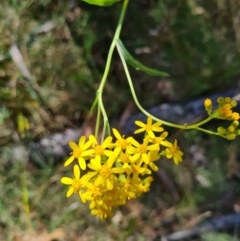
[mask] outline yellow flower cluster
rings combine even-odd
[[[226,98],[220,97],[217,99],[218,105],[217,109],[213,112],[212,111],[212,102],[210,99],[206,99],[204,103],[206,111],[207,111],[209,115],[215,118],[235,121],[239,120],[240,116],[239,113],[235,112],[232,111],[232,108],[236,107],[237,103],[237,102],[229,97],[224,97]]]
[[[220,97],[217,99],[218,105],[219,106],[215,109],[217,110],[212,111],[212,102],[210,99],[206,99],[204,103],[205,108],[209,115],[210,116],[214,118],[227,120],[232,121],[233,121],[227,128],[223,127],[222,126],[217,129],[218,134],[225,138],[229,140],[232,140],[236,138],[236,136],[240,135],[240,129],[237,129],[239,125],[239,121],[238,121],[240,117],[239,113],[235,112],[232,111],[232,108],[236,107],[237,103],[237,102],[229,97]]]
[[[135,133],[145,132],[144,140],[140,143],[132,137],[125,138],[115,129],[113,129],[114,138],[108,135],[103,142],[99,143],[96,138],[91,134],[87,141],[85,136],[81,137],[78,143],[70,142],[69,144],[72,149],[71,155],[64,164],[66,167],[76,160],[78,161],[73,168],[74,178],[64,177],[61,180],[62,183],[69,186],[66,196],[69,197],[74,193],[78,194],[83,203],[89,202],[89,207],[92,215],[96,215],[101,219],[111,216],[114,207],[125,204],[127,200],[133,199],[138,197],[143,193],[149,191],[150,185],[153,180],[151,175],[152,171],[157,171],[158,167],[155,163],[161,156],[165,156],[166,158],[173,159],[175,164],[181,163],[183,153],[179,148],[176,140],[172,143],[166,140],[168,134],[161,126],[162,122],[157,122],[153,124],[152,118],[148,116],[147,123],[136,121],[136,125],[140,127]],[[161,135],[156,135],[155,132],[161,132]],[[164,147],[162,151],[159,150]]]

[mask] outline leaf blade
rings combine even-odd
[[[81,0],[88,3],[89,4],[95,5],[99,6],[104,7],[110,6],[117,2],[122,1],[120,0]]]
[[[133,67],[137,70],[143,71],[144,72],[150,75],[155,76],[163,76],[165,77],[170,75],[165,72],[164,72],[151,68],[148,67],[144,65],[132,57],[132,56],[127,50],[120,39],[117,40],[117,41],[121,51],[127,63]]]

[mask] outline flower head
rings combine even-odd
[[[90,140],[86,142],[86,138],[87,137],[83,136],[79,139],[79,141],[78,145],[72,141],[69,142],[69,144],[72,150],[71,155],[66,161],[64,164],[64,166],[67,166],[73,162],[75,158],[78,159],[79,164],[82,170],[85,170],[86,168],[86,162],[85,158],[90,155],[93,154],[93,150],[92,149],[88,150],[87,149],[91,146],[92,142]]]
[[[122,137],[119,132],[114,128],[113,129],[113,133],[117,140],[116,139],[115,146],[116,144],[114,153],[118,155],[121,151],[126,150],[129,145],[130,145],[132,138],[133,137],[129,137],[125,139],[123,135]]]
[[[157,122],[153,124],[152,123],[152,117],[150,116],[148,116],[147,121],[147,123],[144,123],[140,121],[135,121],[135,124],[140,127],[141,127],[141,128],[135,131],[134,134],[146,131],[148,135],[152,138],[154,138],[154,136],[155,136],[153,132],[155,131],[156,132],[162,132],[164,129],[161,127],[159,127],[163,124],[161,122]]]
[[[105,155],[108,156],[110,156],[112,153],[113,152],[107,149],[113,147],[112,141],[112,137],[110,136],[106,137],[102,144],[99,144],[95,137],[92,135],[90,135],[89,138],[92,142],[93,150],[93,154],[98,162],[101,161],[101,157]]]
[[[217,109],[214,113],[214,117],[217,118],[231,120],[235,120],[233,121],[239,120],[240,116],[239,113],[235,112],[232,111],[232,107],[233,109],[237,104],[237,102],[229,97],[224,97],[226,98],[220,97],[219,97],[217,101],[219,104],[218,108]]]
[[[133,138],[132,143],[133,146],[129,147],[127,151],[129,154],[133,154],[132,158],[132,161],[137,161],[140,157],[141,159],[141,160],[147,164],[149,164],[150,160],[148,154],[149,151],[158,151],[159,149],[159,145],[157,144],[149,144],[149,136],[146,136],[142,144],[140,144],[135,140]]]
[[[79,193],[80,197],[84,203],[85,201],[85,199],[83,197],[83,188],[84,188],[86,184],[86,180],[80,178],[80,169],[78,165],[74,165],[74,169],[73,167],[74,173],[74,178],[64,177],[61,178],[61,182],[66,185],[69,185],[69,188],[66,194],[66,197],[70,197],[73,193]]]
[[[211,99],[207,98],[204,102],[204,104],[205,108],[209,115],[211,114],[212,110],[212,103]]]
[[[88,165],[89,168],[95,171],[92,172],[92,176],[96,176],[94,183],[95,186],[104,186],[102,187],[109,189],[107,190],[112,190],[114,185],[114,183],[116,180],[116,176],[114,175],[115,173],[124,172],[124,169],[118,168],[117,167],[115,168],[112,167],[116,159],[116,157],[113,153],[107,160],[103,165],[99,159],[92,159]]]
[[[171,143],[166,141],[165,140],[164,145],[167,146],[166,151],[166,157],[169,159],[173,158],[175,164],[178,165],[182,160],[183,152],[180,150],[178,144],[177,146],[177,141],[175,138],[174,144]]]

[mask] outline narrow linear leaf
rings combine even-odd
[[[92,105],[90,109],[90,114],[91,116],[96,107],[98,102],[98,98],[96,95],[96,97],[93,104]]]
[[[84,1],[90,4],[95,5],[101,6],[104,7],[113,5],[115,3],[121,1],[119,0],[81,0]]]
[[[164,72],[154,69],[147,67],[132,57],[125,47],[120,39],[116,41],[118,42],[118,44],[125,59],[127,63],[133,67],[137,70],[143,71],[144,72],[150,75],[155,76],[168,76],[170,75],[165,72]]]

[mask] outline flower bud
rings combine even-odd
[[[236,134],[229,134],[225,137],[229,140],[232,140],[236,138]]]
[[[226,102],[224,103],[230,103],[231,102],[231,98],[229,97],[225,97],[224,101]]]
[[[237,102],[235,100],[231,100],[230,105],[231,103],[232,108],[236,107],[237,106]]]
[[[231,125],[236,129],[239,125],[239,121],[235,120],[236,121],[233,121]]]
[[[222,135],[226,134],[226,129],[223,127],[218,127],[217,130],[220,135]]]
[[[234,132],[235,130],[234,126],[231,125],[226,129],[230,132]]]
[[[205,108],[209,115],[210,115],[210,113],[212,109],[212,102],[208,97],[204,102],[204,104]]]
[[[219,97],[217,100],[217,101],[219,104],[223,104],[224,102],[224,98],[223,97]]]

